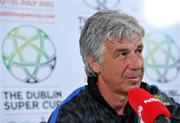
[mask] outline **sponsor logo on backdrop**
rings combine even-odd
[[[102,10],[110,8],[114,8],[117,7],[120,1],[121,0],[83,0],[84,3],[89,7],[96,10]]]
[[[145,52],[144,56],[145,64],[145,73],[148,78],[154,81],[162,83],[166,83],[170,82],[178,77],[180,69],[180,49],[178,45],[175,41],[170,35],[160,32],[154,32],[146,35],[144,39]]]
[[[121,0],[89,0],[91,1],[87,0],[83,0],[83,1],[86,5],[87,6],[92,9],[97,10],[102,10],[110,8],[116,8],[119,4]],[[79,27],[80,33],[87,19],[87,17],[83,16],[79,16],[78,18],[80,26]]]
[[[7,69],[11,74],[13,77],[21,81],[28,83],[37,83],[37,82],[45,80],[50,76],[54,69],[56,64],[56,53],[55,46],[50,38],[47,33],[46,33],[41,29],[34,26],[28,25],[21,25],[23,26],[16,27],[10,30],[8,34],[6,36],[2,44],[2,56],[4,64]]]

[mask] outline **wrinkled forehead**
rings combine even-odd
[[[118,37],[120,38],[114,37],[112,36],[107,38],[107,41],[110,41],[111,43],[120,42],[118,43],[129,42],[137,42],[141,43],[143,39],[143,37],[138,33],[134,33],[134,35],[130,36],[124,36]]]
[[[143,47],[143,43],[141,38],[139,35],[138,37],[130,38],[122,38],[121,40],[115,41],[108,40],[105,44],[106,50],[108,49],[113,51],[114,50],[120,48],[126,48],[134,50],[132,49],[139,47]]]

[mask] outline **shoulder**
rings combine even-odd
[[[158,94],[160,91],[160,89],[155,85],[150,85],[144,82],[141,83],[141,88],[145,89],[145,90],[154,95],[154,94]]]
[[[84,87],[81,87],[73,91],[61,104],[57,106],[57,107],[52,113],[49,119],[49,122],[47,123],[56,123],[57,121],[60,122],[67,122],[79,120],[75,117],[77,117],[77,114],[81,114],[82,106],[84,104],[86,104],[86,100],[89,98],[88,89],[87,91],[87,86],[82,86]]]

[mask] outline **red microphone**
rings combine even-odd
[[[139,88],[134,88],[130,90],[128,94],[128,100],[130,104],[135,111],[141,118],[145,123],[155,123],[157,119],[161,116],[165,116],[167,118],[170,118],[171,116],[170,112],[168,110],[164,104],[160,102],[161,101],[157,99],[152,95],[143,89]],[[170,121],[168,119],[166,120]]]

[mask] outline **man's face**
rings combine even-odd
[[[101,57],[103,57],[103,61],[99,66],[99,70],[98,75],[99,81],[101,81],[108,86],[108,88],[112,90],[114,92],[123,94],[127,94],[130,88],[139,87],[141,83],[143,77],[144,69],[144,63],[142,54],[143,46],[141,39],[140,39],[136,37],[136,39],[124,39],[118,42],[107,41],[105,44],[106,49],[104,55]]]

